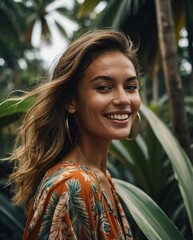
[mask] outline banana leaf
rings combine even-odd
[[[122,199],[125,203],[134,219],[146,237],[151,240],[185,240],[180,232],[172,222],[165,214],[161,209],[148,195],[138,188],[131,184],[121,180],[117,179],[113,179],[115,184],[116,190],[118,194]]]
[[[7,125],[16,121],[19,120],[23,113],[24,113],[29,109],[27,108],[31,107],[35,100],[35,99],[36,98],[32,97],[22,101],[18,99],[12,99],[4,101],[1,103],[0,104],[0,128],[2,128]]]
[[[193,196],[193,169],[190,161],[187,155],[171,132],[163,122],[149,109],[144,105],[142,104],[140,109],[150,125],[154,133],[164,149],[170,160],[175,174],[175,178],[177,179],[179,187],[189,219],[192,228],[193,230],[193,200],[192,202]]]

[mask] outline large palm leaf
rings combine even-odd
[[[26,11],[30,14],[26,15],[27,19],[27,30],[25,34],[25,38],[27,42],[31,42],[33,38],[34,40],[35,38],[35,44],[39,45],[41,41],[41,40],[46,43],[50,44],[52,42],[53,36],[58,31],[67,38],[68,34],[66,30],[66,26],[65,22],[69,21],[69,19],[72,20],[72,17],[72,16],[70,12],[66,6],[65,2],[60,0],[50,1],[51,0],[47,1],[43,0],[45,1],[34,1],[34,2],[30,7],[26,5]],[[72,24],[74,23],[71,21],[71,25]],[[41,39],[36,39],[39,38]]]
[[[158,206],[152,199],[138,188],[133,185],[118,179],[114,179],[116,186],[117,191],[119,195],[123,200],[128,208],[131,214],[147,238],[151,240],[171,240],[175,239],[182,240],[184,239],[182,235],[175,226]]]
[[[179,188],[181,192],[187,212],[192,228],[193,228],[193,207],[192,202],[193,180],[193,169],[189,159],[188,158],[186,154],[176,139],[169,130],[163,122],[151,111],[144,105],[142,105],[141,109],[143,113],[148,120],[148,121],[152,128],[155,134],[168,156],[172,164],[176,179],[177,179],[179,186]]]

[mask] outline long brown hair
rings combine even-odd
[[[25,99],[31,96],[36,96],[36,101],[32,108],[26,113],[19,131],[14,150],[10,159],[15,162],[15,167],[13,172],[10,177],[10,181],[14,187],[14,194],[13,201],[15,205],[23,204],[28,209],[33,199],[37,186],[47,170],[61,159],[73,147],[68,138],[66,129],[65,120],[68,116],[67,108],[70,101],[78,94],[79,82],[85,71],[91,63],[94,58],[100,54],[109,51],[119,51],[126,55],[132,62],[136,70],[137,75],[139,78],[139,67],[136,55],[136,50],[131,42],[126,35],[120,32],[108,29],[101,30],[93,30],[84,34],[72,43],[61,56],[53,72],[51,80],[41,85],[23,97]],[[71,115],[69,119],[70,130],[72,131],[72,138],[76,131],[76,124]]]

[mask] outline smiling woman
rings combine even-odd
[[[133,239],[128,222],[118,198],[110,175],[107,169],[107,159],[109,147],[113,139],[122,139],[127,138],[136,119],[141,101],[139,93],[139,68],[136,56],[136,52],[131,41],[122,33],[114,30],[95,30],[85,34],[73,42],[62,55],[52,75],[52,81],[45,83],[23,97],[38,96],[36,102],[26,115],[21,126],[16,145],[12,155],[12,160],[16,160],[17,164],[10,178],[15,187],[15,195],[13,200],[15,204],[24,204],[29,212],[23,239]]]
[[[138,80],[135,69],[131,61],[121,52],[115,50],[111,50],[100,55],[94,59],[85,72],[79,83],[79,91],[78,95],[71,103],[71,112],[76,113],[76,120],[78,127],[81,140],[80,142],[86,146],[87,152],[90,147],[100,144],[108,149],[111,139],[122,139],[127,137],[135,118],[141,102],[138,89]],[[97,157],[96,159],[96,163],[100,164]],[[93,152],[92,148],[89,152]],[[105,164],[104,169],[107,168]],[[92,140],[93,144],[90,144]]]

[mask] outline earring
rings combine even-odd
[[[68,117],[68,115],[65,120],[65,123],[66,131],[69,141],[73,147],[77,142],[77,137],[74,142],[73,142],[70,132],[69,124]]]
[[[131,141],[135,139],[139,133],[141,128],[141,117],[139,113],[140,112],[137,112],[137,116],[133,123],[131,131],[133,134],[132,133],[130,137],[129,135],[126,139],[126,140]]]

